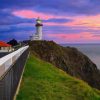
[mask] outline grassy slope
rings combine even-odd
[[[17,95],[17,100],[100,100],[100,92],[90,87],[85,83],[84,82],[74,78],[68,75],[62,71],[58,69],[52,65],[37,58],[31,55],[28,60],[26,66],[26,67],[23,78],[21,85],[21,87],[18,97]]]

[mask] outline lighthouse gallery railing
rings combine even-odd
[[[29,52],[28,48],[30,47],[28,46],[24,46],[26,47],[22,47],[16,51],[13,51],[15,52],[9,54],[5,56],[0,59],[0,100],[13,100],[14,96],[16,92],[19,81],[22,74],[23,69],[27,58]]]

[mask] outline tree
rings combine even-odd
[[[9,41],[8,44],[12,45],[13,46],[19,45],[18,44],[17,40],[13,39]]]

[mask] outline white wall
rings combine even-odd
[[[10,67],[22,54],[25,50],[27,50],[29,46],[24,46],[26,47],[23,47],[19,49],[18,50],[11,53],[1,58],[0,59],[0,76],[2,76]]]

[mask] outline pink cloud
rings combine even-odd
[[[47,16],[42,13],[34,12],[36,11],[26,10],[18,10],[20,11],[16,11],[12,12],[13,15],[18,16],[24,18],[32,19],[33,18],[41,17],[43,19],[48,19],[53,17],[50,15]]]
[[[66,24],[66,25],[73,26],[83,26],[92,28],[96,28],[100,27],[100,15],[97,15],[93,16],[77,16],[73,18],[74,21]]]
[[[75,34],[74,33],[68,34],[60,33],[62,34],[47,34],[48,37],[56,39],[55,40],[55,41],[60,42],[70,42],[74,43],[79,42],[86,42],[99,41],[100,39],[100,37],[96,36],[95,37],[92,33],[86,32],[81,32],[83,33]]]
[[[19,17],[23,18],[27,18],[30,19],[40,17],[41,19],[45,19],[46,20],[52,18],[67,18],[64,16],[58,16],[50,14],[45,13],[47,14],[43,13],[30,10],[16,10],[18,11],[13,11],[12,14]]]

